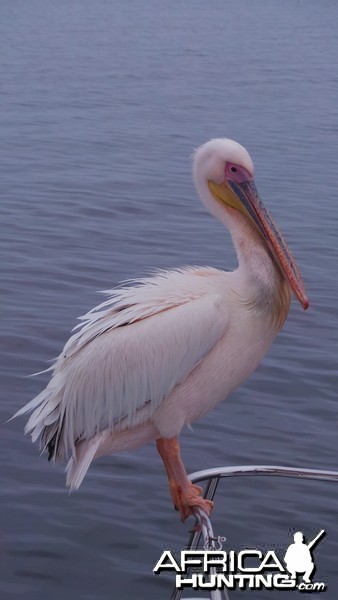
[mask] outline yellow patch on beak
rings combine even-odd
[[[254,222],[250,214],[239,198],[231,189],[225,182],[218,184],[211,180],[208,180],[208,185],[211,193],[215,199],[223,204],[227,204],[227,205],[240,211],[253,222]]]

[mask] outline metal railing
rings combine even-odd
[[[338,482],[338,471],[286,467],[282,466],[258,466],[239,466],[215,468],[200,471],[192,473],[188,478],[194,483],[207,482],[203,497],[213,501],[220,479],[227,477],[252,476],[271,476],[324,481]],[[197,549],[202,539],[204,549],[220,549],[225,538],[215,537],[211,521],[208,515],[197,506],[193,511],[196,518],[196,525],[200,524],[200,530],[192,532],[186,549],[191,550]],[[229,595],[225,589],[223,590],[214,590],[210,592],[210,600],[229,600]],[[181,600],[182,596],[183,590],[175,588],[171,596],[171,600]],[[214,573],[215,569],[210,571],[210,574]]]

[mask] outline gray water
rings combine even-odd
[[[22,433],[24,419],[3,423],[42,388],[48,377],[26,378],[30,374],[45,368],[60,351],[78,317],[100,301],[97,290],[106,289],[127,278],[147,273],[149,268],[196,264],[232,269],[237,263],[228,233],[204,211],[195,194],[191,178],[191,152],[197,145],[213,137],[230,136],[246,145],[254,159],[259,190],[287,238],[303,274],[311,304],[307,313],[294,301],[287,324],[254,376],[222,405],[181,436],[182,449],[188,471],[233,464],[278,464],[335,469],[337,465],[337,345],[338,175],[337,160],[338,109],[337,40],[338,4],[333,0],[270,0],[158,2],[151,0],[58,0],[2,0],[0,8],[1,122],[1,269],[2,295],[1,356],[0,561],[0,597],[33,600],[169,599],[173,576],[154,577],[151,570],[163,549],[183,547],[190,524],[182,525],[170,505],[164,471],[153,444],[138,451],[107,457],[93,464],[79,492],[69,496],[65,488],[63,466],[49,464]],[[214,525],[216,532],[227,537],[230,548],[277,548],[283,554],[296,528],[311,538],[323,527],[329,534],[316,550],[317,580],[327,582],[326,600],[336,599],[338,541],[336,484],[248,478],[222,482],[216,502]],[[276,592],[242,592],[245,597],[264,599],[275,597]]]

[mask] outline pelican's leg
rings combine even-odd
[[[171,497],[175,507],[179,510],[181,519],[183,522],[192,512],[191,508],[194,506],[200,506],[209,516],[214,503],[201,497],[202,489],[189,481],[183,462],[181,458],[179,442],[177,438],[168,439],[160,438],[156,440],[158,451],[163,461],[167,473]]]

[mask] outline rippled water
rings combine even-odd
[[[325,468],[337,468],[337,268],[338,186],[337,151],[338,114],[337,81],[337,3],[310,0],[185,2],[121,0],[78,1],[2,0],[0,11],[1,55],[1,266],[2,296],[1,423],[41,389],[47,378],[25,378],[42,368],[59,352],[78,316],[99,302],[96,292],[155,267],[198,264],[229,268],[236,264],[229,236],[220,225],[206,215],[192,188],[190,155],[194,147],[212,137],[228,135],[246,145],[255,160],[258,188],[292,247],[306,282],[312,307],[305,314],[295,302],[285,328],[254,376],[223,405],[181,436],[188,471],[221,465],[266,463]],[[152,568],[162,549],[184,545],[188,526],[182,526],[170,506],[164,470],[153,446],[103,459],[93,465],[79,493],[68,496],[62,466],[51,466],[22,433],[23,419],[1,425],[0,598],[55,599],[169,598],[173,577],[152,575]],[[333,600],[337,586],[337,489],[334,484],[283,480],[246,478],[226,481],[219,492],[215,512],[215,531],[226,535],[231,547],[257,546],[287,548],[292,528],[303,530],[310,538],[325,527],[329,534],[316,551],[318,577],[329,584],[326,600]],[[272,592],[251,592],[251,598],[268,599]]]

